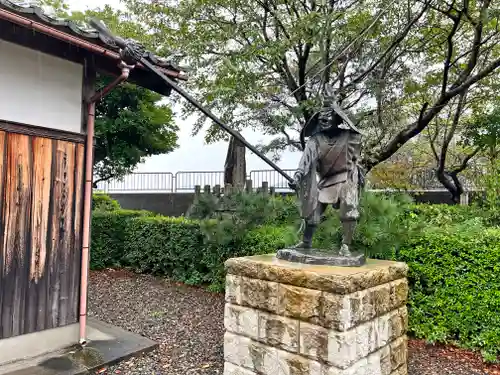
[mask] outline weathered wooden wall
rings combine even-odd
[[[4,127],[0,132],[0,339],[66,325],[78,321],[79,284],[81,256],[81,247],[84,165],[84,145],[77,142],[25,134],[7,132]]]

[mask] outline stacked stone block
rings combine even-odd
[[[231,259],[227,263],[224,352],[225,360],[224,375],[407,375],[407,337],[408,315],[406,306],[408,290],[406,265],[402,263],[370,260],[366,266],[358,268],[348,268],[302,265],[276,260],[272,255]]]

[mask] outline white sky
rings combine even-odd
[[[159,155],[148,159],[145,163],[138,166],[137,172],[164,172],[191,171],[223,171],[227,148],[227,142],[222,142],[208,145],[204,143],[203,134],[195,137],[191,137],[192,125],[192,120],[183,122],[179,117],[176,122],[180,129],[178,145],[179,143],[179,148],[175,151],[167,155]],[[72,9],[84,10],[87,8],[94,8],[109,4],[115,7],[120,6],[120,0],[66,0]],[[278,165],[284,169],[295,169],[300,158],[300,154],[296,152],[285,152],[282,158]],[[272,169],[256,155],[248,152],[246,157],[247,161],[247,170]],[[244,131],[243,134],[249,143],[255,144],[264,139],[260,134],[249,131]]]

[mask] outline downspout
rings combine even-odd
[[[86,334],[87,318],[87,309],[88,287],[90,236],[92,207],[93,177],[94,141],[94,132],[96,103],[100,100],[114,88],[129,78],[130,71],[135,66],[129,66],[121,61],[121,75],[110,84],[87,100],[88,109],[86,147],[85,170],[85,190],[84,201],[83,224],[82,247],[81,267],[79,321],[79,343],[84,346],[87,342]]]

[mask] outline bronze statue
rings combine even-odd
[[[352,255],[351,248],[353,236],[359,217],[359,199],[361,187],[364,183],[364,177],[359,164],[362,134],[336,102],[333,96],[325,97],[321,110],[302,128],[301,137],[304,150],[297,170],[294,176],[294,182],[290,183],[290,187],[298,192],[301,208],[301,215],[305,223],[305,227],[302,241],[293,248],[299,251],[303,249],[311,249],[313,235],[325,212],[326,208],[330,205],[339,211],[343,232],[342,243],[339,252],[339,256],[348,257]],[[305,137],[309,138],[304,145]]]

